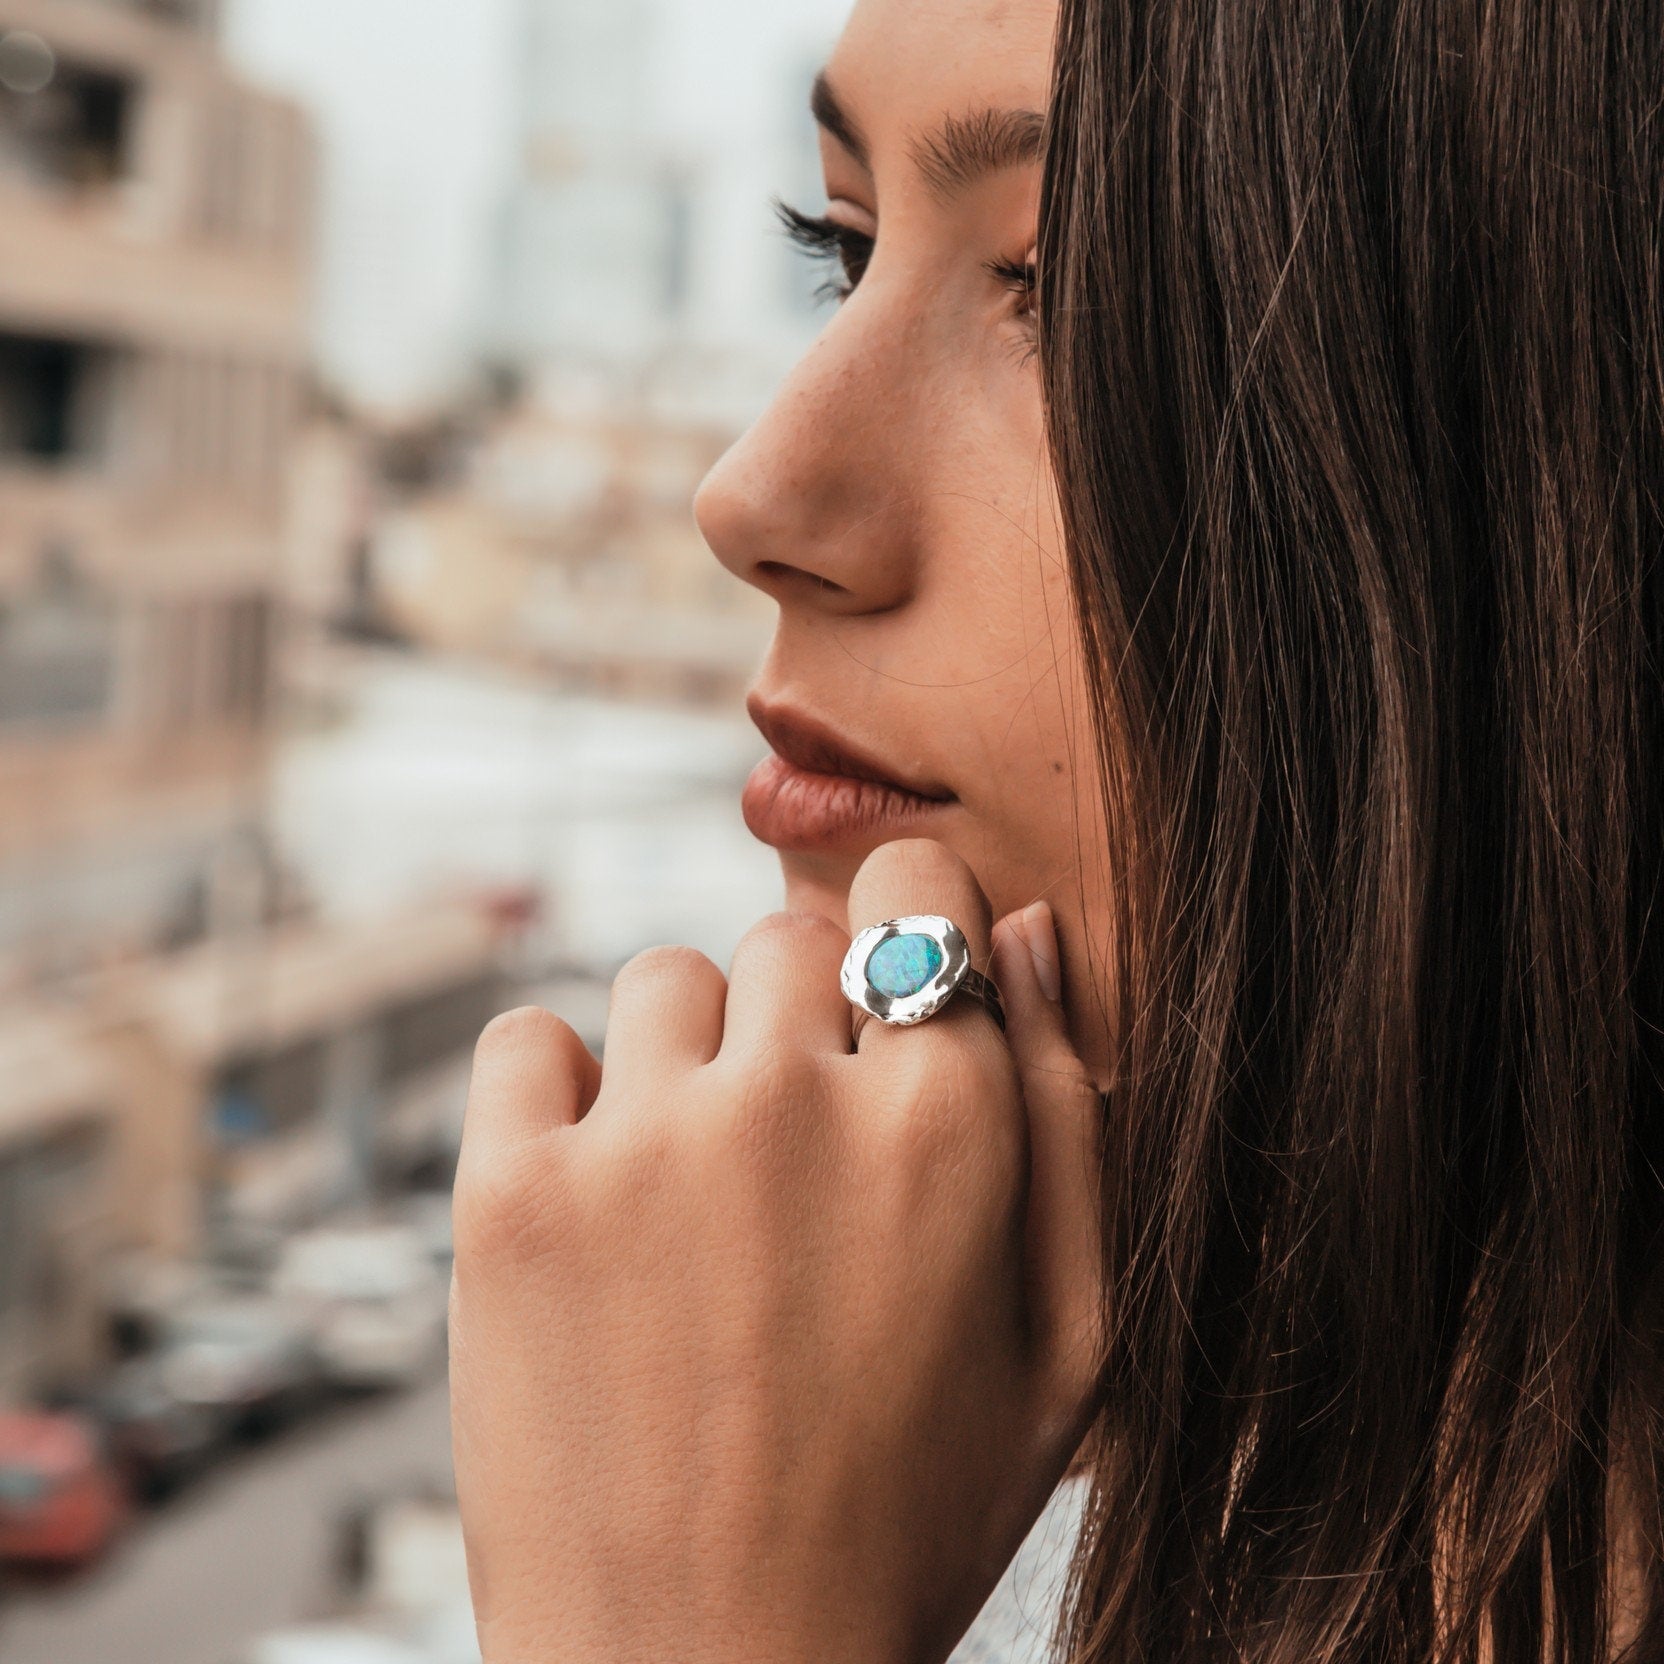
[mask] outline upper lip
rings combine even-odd
[[[828,725],[812,717],[779,705],[771,705],[755,694],[747,702],[748,714],[773,751],[788,763],[804,771],[868,781],[932,801],[953,802],[955,794],[940,785],[901,774],[850,744]]]

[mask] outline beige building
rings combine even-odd
[[[200,1101],[170,1097],[152,1039],[71,994],[92,974],[255,923],[270,886],[259,824],[271,739],[285,477],[305,362],[312,149],[299,111],[238,81],[216,48],[212,0],[0,0],[0,1395],[71,1373],[96,1349],[96,1263],[115,1244],[179,1253],[195,1242]]]
[[[196,933],[221,859],[256,817],[266,758],[286,466],[306,351],[311,146],[295,108],[238,82],[212,40],[213,7],[186,1],[113,4],[106,0],[0,0],[0,975],[15,984],[72,970],[87,957]]]
[[[774,607],[719,566],[702,541],[693,518],[691,502],[699,483],[730,441],[728,433],[704,426],[594,412],[572,418],[529,406],[500,417],[481,437],[463,485],[425,495],[386,516],[376,539],[373,585],[387,621],[441,650],[492,657],[532,667],[575,689],[629,697],[737,706],[766,648]]]
[[[97,1298],[99,1263],[120,1235],[114,1149],[119,1135],[118,1085],[108,1056],[87,1044],[86,1030],[67,1013],[15,1006],[0,1021],[0,1225],[0,1404],[39,1382],[71,1375],[95,1359],[103,1342]]]
[[[227,1240],[284,1229],[365,1193],[380,1175],[403,1177],[444,1166],[457,1145],[471,1044],[488,1019],[508,1003],[508,971],[518,925],[511,910],[457,897],[380,919],[332,925],[298,919],[242,938],[227,936],[95,973],[56,996],[0,1006],[0,1403],[88,1378],[108,1354],[107,1304],[126,1272],[189,1269],[211,1234]]]

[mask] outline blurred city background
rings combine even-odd
[[[535,998],[597,1040],[611,971],[651,941],[690,941],[719,959],[778,894],[773,858],[745,835],[736,795],[761,747],[739,709],[770,615],[703,551],[688,510],[693,489],[815,331],[814,278],[771,230],[772,195],[815,201],[820,169],[805,102],[846,0],[0,0],[0,1659],[17,1664],[450,1664],[475,1659],[449,1484],[443,1351],[450,1181],[472,1040],[491,1013]]]

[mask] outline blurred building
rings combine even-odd
[[[388,915],[353,922],[296,919],[249,938],[218,939],[106,978],[98,994],[107,1022],[104,1050],[115,1050],[125,1080],[143,1082],[143,1130],[128,1154],[129,1174],[149,1158],[153,1171],[136,1189],[153,1194],[160,1175],[154,1157],[173,1129],[161,1166],[186,1182],[174,1215],[128,1232],[123,1246],[146,1248],[161,1258],[186,1256],[214,1238],[234,1249],[243,1237],[288,1229],[375,1194],[377,1179],[445,1178],[459,1139],[468,1063],[480,1030],[508,1001],[508,950],[517,933],[523,897],[498,897],[498,905],[454,895]]]
[[[703,475],[760,408],[815,330],[810,281],[771,226],[769,196],[813,191],[819,168],[807,97],[817,54],[787,25],[755,30],[743,76],[761,88],[693,129],[666,110],[654,73],[674,52],[679,12],[665,0],[519,0],[519,137],[501,244],[488,352],[523,396],[484,428],[461,486],[429,494],[386,521],[376,540],[375,576],[394,620],[421,641],[533,663],[573,687],[627,695],[737,703],[766,642],[772,608],[716,567],[693,525],[690,501]]]
[[[117,1240],[170,1250],[193,1238],[198,1132],[187,1104],[174,1115],[119,1062],[121,1025],[67,992],[100,968],[255,924],[269,898],[271,866],[258,829],[273,723],[285,474],[304,365],[312,153],[299,111],[238,81],[218,54],[214,0],[0,0],[0,1057],[0,1389],[61,1375],[86,1360],[96,1261]]]
[[[257,937],[211,939],[179,953],[117,967],[84,988],[82,1001],[13,1002],[0,1010],[0,1402],[84,1381],[109,1354],[111,1300],[169,1282],[169,1271],[196,1263],[207,1249],[229,1256],[371,1193],[376,1180],[444,1182],[458,1143],[468,1055],[481,1028],[507,1001],[506,949],[515,923],[487,906],[453,900],[354,925],[294,921]]]
[[[575,0],[523,0],[520,21],[518,167],[506,215],[493,346],[506,360],[525,367],[552,363],[605,376],[631,376],[664,352],[674,336],[689,285],[691,180],[655,140],[648,114],[648,78],[654,21],[652,0],[610,0],[604,7]]]
[[[538,401],[575,414],[601,407],[736,432],[750,421],[814,332],[813,289],[783,240],[772,235],[770,197],[812,195],[819,179],[818,146],[806,106],[823,31],[809,22],[742,29],[736,6],[726,6],[721,24],[742,62],[726,66],[748,91],[695,121],[666,108],[668,90],[699,107],[698,72],[678,61],[685,8],[666,0],[519,0],[517,169],[507,200],[488,350],[525,377]]]
[[[223,865],[241,861],[258,812],[269,744],[285,474],[305,355],[311,156],[306,124],[294,108],[238,82],[213,43],[214,6],[196,1],[0,0],[0,973],[15,985],[75,970],[89,957],[145,948],[207,931]]]
[[[493,659],[533,671],[572,691],[681,704],[723,704],[736,712],[768,640],[773,606],[720,567],[703,544],[690,512],[694,490],[730,440],[727,430],[639,415],[633,419],[597,412],[581,419],[526,402],[490,422],[475,442],[462,480],[423,493],[389,512],[378,525],[372,551],[373,584],[381,620],[399,633],[445,653]]]
[[[30,1386],[79,1369],[96,1357],[102,1340],[98,1296],[100,1262],[120,1238],[119,1193],[113,1153],[122,1129],[123,1093],[110,1056],[88,1042],[87,1030],[69,1014],[52,1010],[15,1008],[0,1015],[0,1230],[0,1404]]]

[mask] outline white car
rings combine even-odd
[[[328,1228],[301,1234],[285,1245],[273,1274],[272,1292],[306,1318],[323,1375],[335,1385],[358,1390],[413,1385],[434,1373],[443,1361],[448,1289],[418,1233],[403,1225]]]

